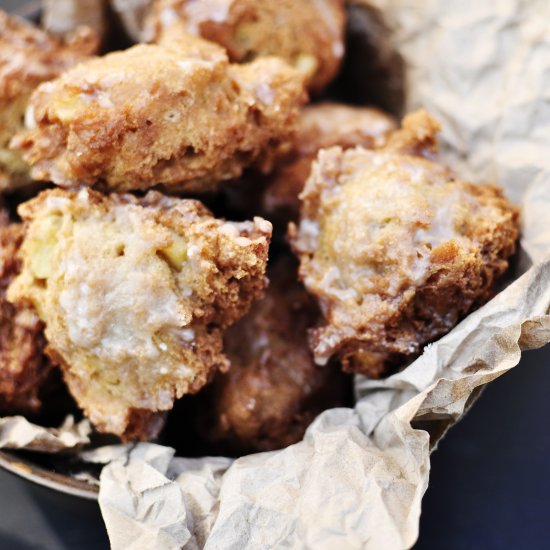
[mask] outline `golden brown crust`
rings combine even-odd
[[[337,354],[348,369],[372,371],[372,361],[367,361],[365,370],[353,358],[356,351],[405,356],[417,354],[423,345],[444,334],[472,309],[491,297],[495,281],[506,269],[518,236],[518,210],[506,200],[500,188],[490,185],[477,185],[457,179],[448,169],[424,157],[434,153],[436,123],[422,114],[408,118],[395,140],[389,139],[388,143],[397,145],[375,151],[334,148],[321,151],[301,197],[303,201],[300,224],[290,226],[290,240],[301,261],[300,276],[308,290],[318,297],[325,319],[325,326],[312,330],[310,343],[319,363]],[[418,120],[418,135],[413,131]]]
[[[268,178],[266,189],[262,197],[262,214],[286,227],[287,222],[298,220],[300,203],[299,196],[310,173],[311,165],[320,149],[337,145],[345,149],[360,145],[366,148],[372,148],[383,141],[387,134],[396,128],[396,122],[393,117],[375,108],[350,106],[331,102],[323,102],[305,107],[301,112],[291,150],[287,157]]]
[[[270,283],[266,296],[254,305],[248,315],[227,331],[224,340],[224,349],[232,365],[228,372],[217,376],[200,407],[200,418],[204,424],[201,431],[210,442],[227,452],[249,452],[270,450],[285,447],[300,440],[311,421],[323,410],[343,403],[347,380],[332,364],[325,367],[316,366],[307,345],[307,329],[315,324],[319,317],[319,312],[314,302],[296,280],[296,267],[292,261],[282,259],[269,271]]]
[[[92,35],[84,29],[79,29],[70,43],[64,44],[54,37],[24,21],[10,16],[0,10],[0,192],[15,188],[29,181],[27,165],[17,153],[7,150],[10,139],[23,128],[23,119],[28,100],[32,92],[40,83],[55,78],[65,70],[81,61],[93,53],[97,47],[97,43]]]
[[[159,45],[141,45],[81,64],[54,81],[40,86],[31,99],[36,127],[16,137],[11,143],[32,166],[31,177],[40,180],[50,180],[61,186],[89,185],[119,191],[138,189],[147,190],[159,184],[168,190],[203,191],[213,189],[222,181],[239,176],[245,166],[265,160],[265,155],[292,134],[299,107],[305,98],[301,75],[277,58],[265,58],[246,65],[230,65],[222,48],[195,37],[176,32]]]
[[[350,354],[346,355],[342,355],[342,361],[341,365],[344,372],[355,373],[359,373],[373,379],[378,379],[389,375],[399,368],[403,367],[406,363],[411,361],[416,356],[397,353],[375,351],[369,347],[368,349],[363,348],[356,346]]]
[[[166,413],[156,413],[148,410],[138,409],[131,409],[128,414],[128,423],[123,438],[126,441],[134,441],[138,440],[145,441],[150,441],[156,439],[164,427],[166,420]]]
[[[27,226],[27,235],[21,249],[24,262],[22,272],[9,288],[9,299],[15,303],[32,303],[46,326],[49,357],[61,366],[68,388],[99,431],[114,433],[126,439],[133,437],[146,438],[155,432],[152,413],[169,410],[177,397],[197,391],[210,380],[216,370],[226,368],[228,362],[222,352],[222,332],[244,314],[266,285],[264,274],[271,231],[270,223],[258,218],[251,222],[232,223],[216,220],[199,201],[171,198],[152,192],[141,199],[128,195],[105,195],[85,189],[75,193],[57,189],[43,192],[36,198],[20,206],[19,211]]]
[[[388,134],[383,146],[385,150],[398,152],[411,155],[423,156],[429,159],[435,158],[438,152],[437,133],[441,130],[441,126],[439,122],[423,109],[421,109],[405,115],[400,128]]]
[[[36,412],[40,406],[39,394],[50,373],[51,367],[44,355],[43,350],[45,343],[42,324],[32,309],[25,304],[14,306],[6,301],[6,288],[19,272],[21,265],[19,250],[24,233],[22,224],[9,224],[6,212],[0,211],[0,414],[10,414]]]
[[[157,0],[153,5],[152,13],[146,25],[146,39],[159,40],[167,28],[175,23],[184,24],[187,31],[219,44],[226,49],[231,60],[237,62],[247,62],[259,57],[275,55],[284,59],[308,77],[308,89],[313,92],[319,92],[333,79],[339,68],[344,52],[344,35],[345,13],[343,0],[261,0],[202,0],[198,2],[191,0]]]

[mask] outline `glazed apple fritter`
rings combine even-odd
[[[61,186],[84,184],[117,191],[146,190],[158,184],[169,190],[203,191],[215,188],[220,181],[239,176],[243,168],[266,155],[292,134],[301,103],[305,100],[302,76],[279,58],[263,58],[249,64],[231,65],[223,49],[216,45],[180,32],[170,32],[160,45],[140,45],[83,63],[52,82],[40,86],[31,99],[33,128],[15,138],[11,143],[32,166],[31,176],[38,180],[50,180]]]
[[[322,367],[315,365],[307,343],[307,329],[315,325],[319,318],[319,311],[314,301],[297,281],[296,265],[283,257],[268,272],[270,285],[264,298],[253,305],[249,313],[227,331],[224,340],[224,349],[231,363],[229,371],[216,377],[211,387],[207,388],[207,399],[200,406],[201,431],[209,441],[231,452],[244,453],[282,448],[299,441],[310,423],[322,410],[343,404],[345,398],[347,377],[333,364]]]
[[[0,9],[0,192],[16,188],[29,182],[28,167],[18,152],[7,149],[11,138],[24,127],[24,115],[30,95],[39,84],[57,77],[64,71],[94,53],[97,47],[97,39],[84,29],[79,29],[68,43],[64,44],[54,37],[47,34],[23,20],[9,16]]]
[[[31,302],[45,324],[49,357],[61,366],[68,388],[99,431],[116,434],[126,438],[152,438],[160,425],[154,412],[169,410],[177,397],[199,390],[218,369],[224,370],[229,365],[222,351],[222,331],[242,316],[267,284],[264,276],[272,224],[258,217],[249,222],[234,223],[216,219],[199,201],[169,198],[152,191],[140,200],[130,195],[104,195],[86,188],[78,192],[58,190],[44,191],[36,198],[20,206],[19,211],[27,226],[27,234],[21,249],[24,262],[22,271],[9,288],[8,297],[14,303]]]
[[[7,287],[19,272],[21,265],[19,250],[24,234],[23,225],[9,222],[7,214],[0,210],[0,414],[14,414],[36,412],[40,407],[39,393],[46,382],[51,371],[51,366],[43,352],[45,344],[42,324],[28,303],[15,306],[7,302],[6,297]]]
[[[518,236],[518,210],[506,200],[500,188],[492,185],[477,185],[458,179],[448,168],[417,154],[422,151],[427,157],[434,153],[436,122],[423,111],[404,118],[403,128],[388,140],[388,148],[370,151],[359,147],[345,151],[338,147],[320,151],[301,197],[303,201],[300,224],[290,226],[290,240],[300,259],[300,276],[309,292],[317,296],[325,318],[325,325],[310,332],[310,342],[317,362],[321,365],[334,355],[339,356],[348,370],[379,374],[382,369],[371,360],[377,356],[382,360],[419,353],[423,345],[444,334],[472,309],[490,298],[495,280],[506,270]],[[359,350],[369,360],[353,360]]]
[[[156,0],[146,26],[145,35],[146,40],[159,40],[165,29],[176,23],[183,23],[188,32],[219,44],[226,49],[231,60],[235,62],[247,62],[260,57],[274,55],[283,58],[306,76],[309,92],[319,92],[336,76],[344,54],[345,1],[341,0],[302,0],[298,2],[290,0],[207,0]]]
[[[268,178],[267,186],[262,198],[262,213],[270,219],[280,222],[285,228],[289,220],[296,221],[299,216],[300,201],[298,197],[310,173],[311,165],[320,149],[338,145],[345,149],[360,145],[367,148],[372,148],[381,143],[391,130],[396,129],[396,123],[393,117],[375,108],[357,107],[331,102],[323,102],[307,106],[301,112],[291,152]]]

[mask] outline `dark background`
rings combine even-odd
[[[550,359],[550,346],[543,349],[527,353],[517,367],[491,384],[463,420],[449,432],[433,455],[430,486],[424,498],[419,541],[415,550],[518,550],[545,549],[550,547],[550,478],[548,471],[550,448],[550,431],[547,426],[550,415],[550,401],[548,394],[550,375],[547,365]],[[50,490],[35,486],[0,470],[0,550],[40,550],[92,550],[109,548],[97,503],[59,494]]]
[[[550,400],[547,394],[550,387],[550,374],[546,365],[550,360],[550,347],[526,354],[519,366],[490,385],[463,421],[451,430],[432,457],[432,469],[429,488],[424,498],[419,541],[415,548],[419,550],[493,550],[525,550],[550,548],[550,478],[548,471],[550,448],[550,431],[547,426],[550,415]],[[0,550],[63,550],[67,549],[92,550],[108,548],[108,542],[97,503],[63,495],[35,485],[0,470]],[[8,9],[22,6],[21,0],[0,0],[0,6]]]

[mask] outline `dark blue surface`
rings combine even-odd
[[[419,541],[415,550],[525,550],[550,548],[550,477],[548,473],[550,458],[550,400],[548,395],[550,386],[550,347],[526,354],[519,366],[490,385],[463,421],[451,430],[432,456],[432,469],[430,486],[425,496]],[[109,548],[98,507],[95,503],[57,494],[0,471],[0,550],[25,550],[33,548],[44,550],[92,550]]]
[[[489,385],[467,416],[451,430],[433,455],[430,485],[424,499],[419,542],[415,550],[443,549],[448,550],[487,550],[550,549],[550,398],[550,347],[526,353],[516,368]]]
[[[107,549],[109,545],[103,522],[96,502],[59,494],[49,489],[36,486],[0,469],[0,550],[86,550]]]

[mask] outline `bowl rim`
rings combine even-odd
[[[9,472],[28,481],[55,491],[69,495],[90,500],[98,500],[99,488],[83,480],[76,479],[66,474],[61,474],[49,469],[42,468],[32,461],[13,452],[4,450],[0,450],[0,467]]]

